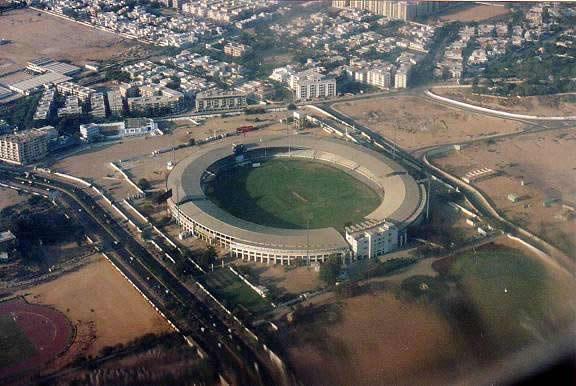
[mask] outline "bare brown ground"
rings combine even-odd
[[[335,104],[334,108],[399,144],[403,148],[411,150],[434,145],[463,141],[486,135],[514,132],[519,130],[522,126],[519,122],[507,120],[451,109],[417,97],[403,96],[376,98],[351,102],[343,102]]]
[[[471,170],[486,167],[500,171],[502,175],[473,184],[487,194],[499,210],[511,220],[565,249],[570,246],[557,244],[571,243],[575,245],[576,224],[574,220],[564,220],[556,217],[570,212],[559,204],[547,208],[542,204],[545,199],[560,198],[576,207],[576,159],[574,155],[574,143],[576,136],[570,128],[543,134],[533,134],[505,140],[500,140],[493,144],[480,143],[465,148],[459,152],[453,152],[435,161],[439,166],[460,176]],[[520,196],[520,201],[515,203],[509,201],[507,197],[510,192]],[[525,186],[521,185],[521,180],[525,180]]]
[[[102,348],[121,343],[126,343],[147,333],[159,333],[172,331],[168,325],[144,299],[104,258],[99,256],[96,261],[75,272],[67,274],[53,281],[35,287],[25,291],[26,298],[29,302],[50,305],[61,311],[84,331],[86,325],[92,326],[95,339],[87,350],[86,355],[97,355]]]
[[[0,210],[1,210],[7,207],[15,205],[25,201],[27,199],[28,195],[19,196],[16,190],[5,188],[0,188]]]
[[[438,371],[459,360],[463,360],[463,352],[446,321],[439,317],[433,309],[427,306],[403,304],[387,293],[360,296],[345,300],[342,321],[322,328],[323,341],[319,343],[298,343],[289,349],[289,359],[294,365],[304,384],[327,385],[424,384],[444,384],[450,376],[456,376],[455,372],[444,372]]]
[[[318,289],[321,285],[317,272],[311,267],[300,267],[288,269],[282,266],[276,265],[267,265],[239,261],[234,262],[239,265],[249,265],[252,269],[259,277],[261,283],[265,285],[272,285],[287,293],[296,295],[301,293]]]
[[[84,63],[91,60],[106,60],[123,53],[129,48],[137,44],[118,36],[94,29],[53,16],[29,9],[24,9],[9,12],[3,15],[0,25],[0,36],[12,42],[0,47],[0,59],[21,66],[31,59],[41,56],[46,56],[58,59],[66,59],[79,63]],[[1,72],[7,69],[0,69]]]
[[[513,113],[543,116],[571,116],[576,115],[576,103],[571,102],[576,96],[544,96],[514,97],[507,98],[484,95],[473,95],[471,89],[455,88],[439,88],[432,91],[436,94],[475,105]]]
[[[455,13],[443,16],[440,19],[443,21],[458,21],[463,22],[480,21],[503,15],[510,13],[510,9],[506,7],[499,6],[493,5],[479,5],[472,8],[465,9]]]
[[[168,148],[187,142],[191,138],[199,139],[226,132],[241,126],[253,125],[257,122],[247,120],[256,118],[256,116],[243,116],[207,119],[199,126],[194,126],[191,122],[183,121],[176,121],[176,128],[172,134],[162,136],[125,138],[121,143],[97,145],[91,149],[67,157],[54,163],[51,167],[56,170],[76,176],[89,178],[98,184],[104,187],[117,199],[123,199],[129,195],[135,194],[136,190],[125,182],[120,174],[110,166],[110,162],[117,162],[123,159],[122,168],[129,171],[136,183],[141,178],[147,178],[157,188],[164,188],[165,179],[167,175],[166,163],[174,158],[176,162],[209,146],[222,146],[234,143],[256,142],[261,136],[285,134],[285,128],[277,121],[281,118],[285,118],[288,113],[258,114],[259,119],[268,121],[272,123],[269,127],[249,133],[245,136],[235,136],[206,145],[187,147],[173,152],[169,152],[152,157],[151,153],[156,150]]]

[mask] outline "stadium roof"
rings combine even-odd
[[[264,155],[262,148],[290,148],[290,156],[294,158],[311,158],[344,167],[361,175],[362,179],[378,190],[382,198],[382,202],[373,212],[366,216],[367,220],[388,221],[394,223],[402,228],[414,220],[423,209],[424,192],[401,165],[377,153],[341,140],[299,135],[266,139],[259,143],[246,144],[249,152],[247,157],[254,161]],[[310,248],[340,248],[348,246],[342,235],[333,228],[306,230],[283,229],[259,225],[237,218],[219,207],[206,197],[202,188],[202,179],[206,177],[205,171],[209,168],[217,170],[217,162],[232,155],[232,146],[217,147],[209,146],[204,150],[179,162],[168,177],[167,187],[173,190],[172,200],[180,202],[180,211],[197,222],[211,229],[241,241],[270,248],[276,247],[284,249],[289,248],[299,249],[307,247],[308,239]],[[288,156],[287,150],[276,156]]]

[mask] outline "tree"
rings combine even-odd
[[[333,285],[335,284],[340,273],[341,268],[340,257],[338,256],[331,256],[328,260],[321,265],[319,274],[319,278],[323,281],[328,285]]]
[[[150,182],[145,178],[141,178],[138,182],[138,186],[143,190],[148,190],[152,188],[152,186]]]
[[[196,143],[195,138],[190,138],[188,141],[188,146],[194,146]]]
[[[205,267],[208,267],[216,261],[217,253],[214,247],[213,246],[209,246],[206,250],[205,252],[200,255],[198,260],[199,264]]]

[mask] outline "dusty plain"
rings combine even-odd
[[[81,64],[91,61],[106,60],[122,54],[137,44],[119,36],[92,28],[51,15],[30,9],[21,9],[4,13],[0,26],[0,35],[11,43],[0,46],[0,73],[12,71],[18,67],[25,66],[26,62],[37,57],[45,56],[57,59],[64,59]]]
[[[501,97],[486,95],[473,94],[471,89],[467,88],[436,88],[432,90],[435,94],[479,106],[512,113],[520,114],[535,115],[547,117],[552,116],[576,116],[576,95],[559,95],[516,97]]]
[[[305,384],[330,385],[416,384],[441,384],[447,381],[444,375],[438,371],[446,366],[453,366],[458,360],[462,360],[463,351],[457,336],[446,321],[429,305],[405,304],[395,298],[393,294],[385,292],[375,292],[337,302],[333,299],[322,305],[329,308],[321,317],[329,320],[301,325],[291,334],[287,335],[286,342],[290,347],[288,351],[289,361],[294,364],[297,374]]]
[[[23,291],[23,294],[29,302],[50,305],[62,312],[75,324],[85,344],[81,350],[87,355],[97,355],[104,347],[127,343],[136,338],[149,333],[157,333],[172,332],[169,326],[144,299],[113,267],[110,263],[100,256],[94,256],[94,262],[76,271],[65,275],[57,279]]]
[[[18,204],[25,201],[30,196],[26,195],[19,195],[17,191],[12,189],[0,187],[0,210],[4,209],[4,208]]]
[[[125,182],[120,174],[110,166],[110,162],[118,163],[122,159],[121,167],[131,175],[136,182],[142,178],[148,179],[155,189],[163,189],[168,171],[166,167],[168,162],[173,160],[177,162],[194,153],[203,150],[208,146],[229,145],[232,150],[232,143],[243,143],[259,141],[260,137],[286,134],[286,127],[277,120],[287,117],[288,112],[257,115],[261,122],[254,122],[254,116],[244,115],[220,118],[211,118],[200,122],[199,127],[186,120],[175,121],[175,127],[163,136],[158,136],[127,138],[119,142],[96,144],[89,148],[59,160],[50,161],[52,169],[80,177],[85,177],[106,188],[117,199],[123,199],[129,195],[135,194],[136,190]],[[233,136],[204,145],[196,145],[152,156],[152,152],[161,149],[168,149],[178,145],[187,143],[190,138],[201,139],[231,131],[238,127],[257,124],[258,123],[271,124],[259,130],[248,133],[244,136]]]
[[[460,177],[470,171],[486,167],[499,171],[499,175],[473,184],[486,193],[496,206],[506,217],[556,245],[569,254],[576,254],[575,245],[576,226],[573,209],[576,205],[576,159],[574,155],[576,136],[571,128],[543,133],[524,135],[511,139],[501,139],[496,141],[482,142],[466,147],[460,151],[454,151],[434,160],[437,165]],[[517,202],[513,202],[508,199],[508,194],[515,194],[519,198]],[[549,202],[549,206],[544,205],[544,201],[558,199],[558,202]]]
[[[440,20],[445,21],[455,21],[466,22],[481,21],[492,18],[505,15],[510,13],[510,9],[505,6],[493,5],[482,4],[484,5],[478,5],[474,7],[461,10],[441,17]]]
[[[391,97],[375,98],[350,102],[334,103],[333,108],[397,143],[404,149],[413,150],[434,145],[460,142],[488,135],[516,132],[523,128],[521,123],[514,121],[491,117],[449,108],[415,96],[395,96]]]

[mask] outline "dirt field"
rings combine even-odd
[[[543,116],[571,116],[576,115],[576,96],[545,96],[513,97],[509,98],[480,95],[473,95],[471,89],[465,89],[461,88],[455,89],[439,89],[432,89],[436,94],[479,106],[490,108],[513,113]]]
[[[91,149],[67,157],[54,163],[51,167],[59,171],[82,177],[88,177],[98,184],[107,188],[118,199],[123,199],[128,195],[136,193],[135,189],[123,181],[122,176],[110,166],[110,162],[124,160],[122,167],[132,175],[137,182],[140,178],[146,178],[157,188],[163,188],[167,172],[166,168],[167,162],[174,158],[176,162],[208,146],[214,146],[214,142],[207,145],[189,147],[165,153],[152,157],[151,153],[156,150],[167,148],[187,142],[191,138],[199,139],[226,132],[241,126],[252,125],[256,122],[246,120],[256,118],[245,115],[232,117],[207,119],[197,126],[188,121],[178,121],[173,133],[162,136],[124,139],[121,143],[96,145]],[[277,121],[281,118],[285,118],[287,113],[258,114],[258,118],[272,123],[269,127],[249,133],[245,136],[234,136],[219,141],[222,145],[243,142],[258,141],[260,136],[284,134],[286,129]]]
[[[433,145],[458,142],[486,135],[519,131],[521,123],[451,109],[417,97],[399,96],[338,103],[332,107],[345,114],[397,143],[402,147],[409,150],[413,150]]]
[[[544,134],[533,134],[507,140],[500,140],[492,144],[478,144],[465,148],[459,152],[452,152],[441,158],[434,160],[437,164],[459,176],[463,176],[466,172],[484,167],[500,171],[502,175],[477,182],[474,185],[486,192],[499,209],[511,220],[548,239],[566,252],[575,246],[576,222],[572,219],[568,219],[571,215],[569,208],[563,207],[561,202],[554,203],[549,207],[544,206],[544,200],[553,199],[560,199],[572,207],[576,207],[576,159],[573,154],[576,137],[572,130],[567,129]],[[511,202],[507,197],[511,192],[520,197],[518,202]],[[521,185],[523,179],[525,184]]]
[[[5,188],[0,188],[0,210],[10,206],[15,205],[26,200],[30,196],[26,195],[19,196],[16,190]]]
[[[446,15],[439,18],[443,21],[456,21],[465,22],[480,21],[503,15],[510,13],[510,9],[504,6],[490,5],[479,5],[474,7],[465,9],[452,14]]]
[[[53,16],[28,9],[23,9],[5,13],[0,24],[0,37],[12,41],[8,44],[0,46],[0,60],[4,65],[0,68],[0,72],[7,72],[25,64],[29,60],[43,55],[57,59],[67,59],[73,62],[82,64],[87,61],[108,59],[123,53],[129,48],[135,46],[136,44],[119,36],[94,29]],[[8,63],[14,66],[3,66]]]
[[[253,275],[258,276],[261,284],[268,287],[273,286],[277,288],[283,293],[297,295],[308,291],[312,291],[319,288],[322,283],[318,278],[318,273],[311,267],[299,267],[291,269],[286,269],[285,267],[277,265],[268,265],[256,264],[248,262],[243,262],[238,259],[235,263],[239,265],[247,265],[251,267],[251,271]]]
[[[50,305],[62,312],[78,326],[80,326],[79,333],[86,340],[90,341],[89,347],[84,347],[86,355],[97,355],[102,348],[120,343],[126,343],[144,334],[151,333],[171,332],[170,327],[127,281],[102,257],[97,257],[95,261],[77,271],[66,275],[56,280],[35,287],[24,292],[28,302]],[[86,335],[85,326],[90,327],[92,337]]]
[[[449,326],[433,309],[427,306],[403,304],[388,293],[380,293],[360,296],[346,300],[341,310],[341,321],[325,327],[315,326],[298,337],[293,337],[296,341],[289,351],[289,360],[295,364],[297,374],[305,384],[328,385],[419,384],[443,384],[448,380],[444,375],[437,371],[463,358],[463,352]]]

